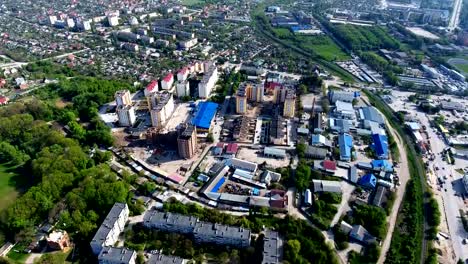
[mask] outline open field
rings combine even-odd
[[[289,29],[281,28],[274,28],[273,31],[275,35],[279,38],[284,40],[294,45],[296,45],[307,51],[308,51],[321,57],[327,61],[336,61],[347,60],[351,58],[336,45],[328,36],[322,35],[315,35],[311,36],[301,35],[296,35],[292,33]]]
[[[468,62],[467,58],[463,56],[464,57],[457,57],[448,59],[448,63],[456,68],[463,74],[466,76],[468,76]]]
[[[17,167],[13,167],[8,164],[0,164],[0,210],[4,209],[14,201],[18,195],[18,192],[16,188],[17,183],[16,183],[16,176],[19,176],[15,170]]]

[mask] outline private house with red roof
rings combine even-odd
[[[169,73],[162,79],[161,84],[163,90],[167,90],[171,89],[172,86],[174,82],[174,75],[171,73]]]
[[[157,80],[153,80],[147,85],[144,91],[144,95],[147,97],[151,96],[153,94],[158,91],[159,87],[158,82]]]
[[[230,154],[235,155],[237,153],[238,149],[238,144],[236,143],[229,143],[226,148],[225,154]]]
[[[337,169],[337,165],[335,161],[328,160],[325,160],[321,161],[314,161],[314,169],[319,170],[328,174],[334,175]]]
[[[0,96],[0,105],[4,105],[8,104],[9,100],[9,98],[4,96]]]

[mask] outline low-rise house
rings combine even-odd
[[[341,183],[339,181],[335,181],[317,180],[313,180],[314,190],[314,192],[325,192],[342,193]]]
[[[321,160],[326,158],[328,151],[325,149],[311,146],[307,146],[305,153],[305,157],[313,159],[319,159]]]
[[[350,233],[350,238],[358,242],[368,245],[372,243],[376,242],[376,238],[369,233],[363,226],[359,225],[355,225]]]
[[[63,250],[68,247],[70,247],[70,242],[68,234],[66,231],[59,230],[53,231],[55,232],[50,233],[48,237],[47,238],[47,245],[49,249],[54,250]]]

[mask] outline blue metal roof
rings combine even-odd
[[[214,193],[218,192],[221,187],[224,183],[225,182],[225,178],[223,177],[221,177],[221,178],[212,189],[211,192],[216,192]]]
[[[367,188],[375,188],[377,183],[377,178],[372,174],[367,174],[365,175],[359,179],[359,185],[360,185]]]
[[[372,135],[373,145],[374,149],[378,157],[381,158],[385,159],[388,158],[388,140],[387,136],[378,134],[374,134]]]
[[[393,165],[387,160],[374,160],[371,162],[373,170],[377,170],[392,171],[393,169]]]
[[[350,159],[351,157],[351,149],[353,145],[352,136],[348,134],[344,133],[339,136],[339,140],[340,156],[341,159]]]
[[[192,120],[192,125],[194,125],[199,128],[207,129],[211,128],[210,127],[211,122],[214,117],[218,107],[218,104],[211,102],[201,102],[198,104],[198,108],[195,116]]]

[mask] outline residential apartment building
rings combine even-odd
[[[125,106],[130,105],[132,104],[130,92],[129,90],[120,90],[115,93],[115,98],[117,107],[118,106]]]
[[[195,226],[198,221],[198,218],[191,216],[187,216],[179,214],[165,212],[161,212],[153,210],[150,210],[145,213],[143,221],[143,225],[147,228],[154,229],[158,229],[167,232],[171,232],[185,234],[189,234],[193,233]]]
[[[190,96],[189,82],[185,80],[186,81],[178,81],[176,85],[176,92],[178,97]]]
[[[123,106],[125,105],[119,105],[121,106],[117,106],[117,110],[116,110],[119,122],[119,125],[122,126],[128,127],[133,125],[135,123],[136,119],[135,111],[133,106],[129,105]]]
[[[151,120],[153,127],[163,127],[172,115],[175,107],[172,93],[162,92],[164,93],[157,93],[148,98],[148,104],[150,112]]]
[[[205,62],[203,68],[204,66],[205,73],[202,80],[201,81],[198,86],[199,96],[201,98],[208,98],[210,95],[212,90],[215,86],[219,78],[218,74],[218,70],[216,66],[213,62]]]
[[[136,262],[136,258],[137,254],[135,250],[133,250],[125,248],[118,248],[107,246],[103,248],[98,257],[98,263],[101,264],[135,264]]]
[[[244,248],[250,246],[250,241],[251,231],[240,227],[229,226],[217,224],[216,223],[204,222],[199,221],[199,219],[192,216],[186,216],[180,214],[150,210],[145,213],[143,225],[147,228],[153,228],[168,232],[172,232],[192,235],[197,243],[212,243],[220,245],[227,245]]]
[[[153,80],[147,85],[144,91],[144,93],[145,97],[149,97],[153,94],[157,92],[159,89],[158,81],[157,80]]]
[[[171,73],[169,73],[163,78],[161,82],[161,86],[163,90],[170,90],[174,82],[174,75]]]
[[[204,222],[198,222],[195,227],[194,232],[194,238],[197,243],[211,243],[221,245],[228,245],[243,248],[250,247],[250,238],[251,234],[250,230],[246,229],[242,227],[237,227],[222,225],[216,223]]]
[[[119,234],[123,231],[129,215],[129,209],[126,203],[115,203],[102,224],[96,233],[90,244],[94,254],[97,255],[102,251],[103,247],[108,246],[114,245],[118,238]]]
[[[236,96],[236,113],[239,114],[245,114],[247,111],[247,100],[246,87],[242,85],[240,85],[237,91]]]
[[[188,260],[181,258],[177,256],[168,255],[164,255],[157,253],[155,254],[150,254],[146,263],[149,264],[184,264],[188,263]]]
[[[190,72],[190,69],[187,67],[185,67],[181,69],[177,72],[177,79],[179,82],[183,82],[186,81]]]
[[[296,96],[293,90],[288,90],[286,94],[285,101],[284,100],[283,116],[286,117],[290,117],[290,118],[294,117],[295,113],[296,97]]]
[[[179,156],[187,159],[191,158],[195,155],[197,147],[196,127],[192,125],[188,125],[185,129],[179,136],[177,141],[178,143],[178,148]]]
[[[278,233],[279,232],[267,230],[264,233],[264,246],[262,256],[263,254],[262,264],[273,264],[280,263],[280,259],[282,254],[283,241],[280,237]]]

